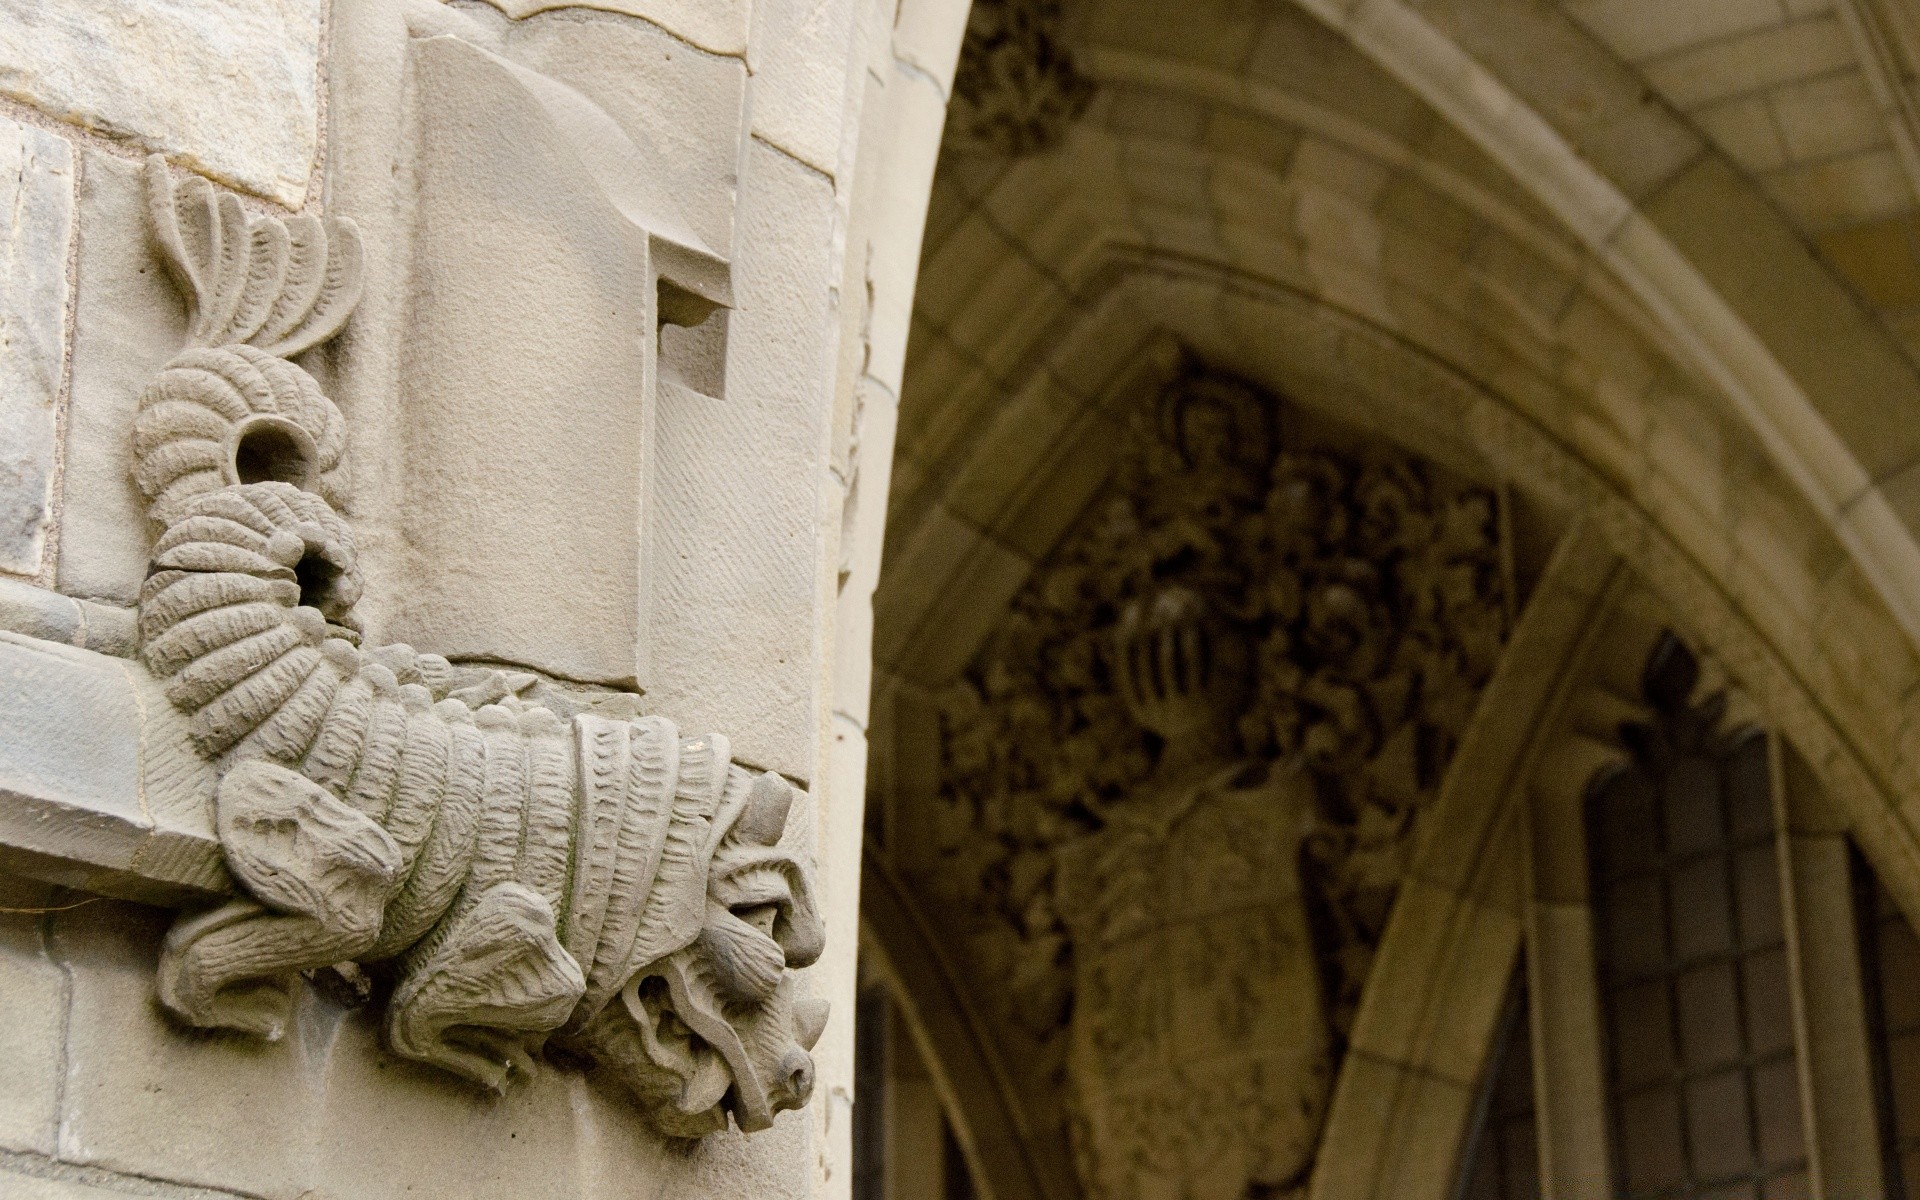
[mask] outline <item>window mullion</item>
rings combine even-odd
[[[1528,851],[1527,953],[1542,1200],[1600,1200],[1613,1194],[1607,1125],[1604,1059],[1585,838],[1584,787],[1598,762],[1613,757],[1613,748],[1587,745],[1577,734],[1548,755],[1567,759],[1563,770],[1545,762],[1529,788],[1526,844]]]
[[[1813,1194],[1816,1200],[1843,1200],[1884,1194],[1883,1161],[1873,1087],[1874,1073],[1869,1043],[1846,831],[1805,766],[1778,738],[1769,739],[1782,895],[1799,1078]]]

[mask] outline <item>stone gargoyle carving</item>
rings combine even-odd
[[[290,356],[339,331],[359,296],[360,243],[347,220],[253,216],[198,177],[175,186],[160,160],[148,164],[155,237],[190,304],[190,344],[144,391],[134,432],[137,479],[160,531],[140,600],[142,658],[189,720],[198,751],[223,768],[214,804],[219,841],[241,894],[209,910],[182,914],[165,939],[158,978],[161,1003],[187,1024],[276,1038],[286,1026],[298,973],[355,966],[386,989],[386,1039],[394,1052],[499,1090],[549,1042],[629,1090],[664,1135],[695,1138],[734,1123],[750,1132],[808,1101],[825,1002],[796,998],[790,971],[819,957],[825,937],[808,866],[782,843],[795,790],[780,777],[734,765],[724,736],[684,736],[665,718],[583,707],[569,716],[523,700],[490,673],[400,646],[364,647],[353,609],[363,586],[352,533],[335,508],[346,431],[341,413]]]

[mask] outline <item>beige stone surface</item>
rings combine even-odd
[[[317,0],[273,0],[263,5],[240,0],[155,0],[132,10],[107,0],[11,0],[0,9],[0,91],[57,117],[161,153],[236,186],[293,208],[304,202],[317,153],[322,4]]]
[[[52,522],[58,407],[63,395],[67,347],[68,257],[71,244],[76,169],[72,147],[66,140],[40,129],[0,117],[0,207],[8,216],[0,252],[0,426],[8,432],[0,453],[0,570],[27,576],[39,575]]]
[[[0,922],[0,994],[15,999],[17,1016],[0,1027],[0,1149],[52,1154],[58,1122],[67,984],[65,973],[46,953],[40,920],[32,913],[8,913]],[[65,894],[52,886],[11,878],[0,878],[0,903],[17,910],[47,907]]]
[[[25,1200],[111,1200],[115,1197],[142,1196],[161,1196],[173,1200],[251,1200],[236,1193],[161,1183],[147,1178],[92,1169],[76,1168],[66,1164],[22,1157],[0,1160],[0,1186],[4,1186],[7,1195]]]
[[[830,181],[757,139],[744,150],[733,275],[735,306],[728,316],[725,398],[663,386],[654,494],[653,562],[647,601],[656,617],[649,632],[650,698],[676,719],[732,731],[742,760],[811,780],[816,769],[819,630],[813,619],[824,550],[819,522],[823,457],[828,451],[834,325],[833,298],[813,282],[830,273],[834,201]]]
[[[666,190],[690,230],[723,256],[732,246],[735,197],[739,187],[740,155],[736,140],[743,120],[748,76],[737,51],[711,51],[703,42],[690,47],[652,23],[576,8],[538,20],[523,21],[507,32],[504,45],[513,58],[580,91],[620,124],[653,175],[670,183]],[[658,21],[673,31],[673,22]]]
[[[817,3],[783,3],[754,5],[746,58],[754,76],[750,122],[753,136],[831,179],[841,171],[842,122],[855,82],[862,78],[855,60],[844,55],[858,27],[855,19],[860,6],[852,0],[821,0]]]
[[[144,576],[151,533],[145,520],[145,502],[131,476],[131,452],[125,437],[137,412],[140,389],[184,344],[186,329],[183,308],[149,236],[144,184],[134,163],[89,148],[82,153],[72,379],[66,424],[60,552],[56,574],[57,586],[67,594],[131,606]]]
[[[0,1113],[6,1148],[58,1155],[57,1162],[0,1163],[0,1195],[33,1185],[52,1198],[130,1193],[176,1195],[204,1187],[251,1197],[356,1200],[419,1194],[610,1199],[666,1188],[702,1195],[806,1196],[806,1174],[791,1169],[805,1142],[806,1120],[785,1116],[770,1135],[776,1149],[729,1134],[691,1154],[674,1155],[632,1120],[618,1100],[551,1068],[500,1100],[448,1089],[438,1078],[386,1055],[367,1016],[315,998],[304,1004],[297,1034],[267,1048],[234,1039],[183,1036],[148,1003],[154,949],[166,917],[154,910],[98,902],[58,918],[45,950],[36,931],[19,938],[9,929],[0,959],[0,1022],[22,1052],[8,1055]],[[56,1096],[63,1098],[58,1147],[50,1145]],[[235,1131],[246,1131],[246,1153],[235,1153]],[[24,1169],[52,1177],[26,1185]],[[28,889],[12,888],[5,895],[32,899]],[[111,1174],[139,1177],[117,1185]]]
[[[603,684],[637,680],[641,650],[641,547],[649,410],[647,349],[653,313],[645,234],[627,220],[576,156],[567,152],[551,116],[502,60],[451,36],[417,40],[412,51],[428,108],[469,112],[471,121],[426,123],[414,254],[415,288],[403,389],[408,501],[403,520],[412,580],[391,636],[451,657],[491,658]],[[582,480],[604,481],[588,492],[578,486]]]
[[[484,0],[516,20],[555,10],[588,9],[639,18],[666,30],[701,49],[717,55],[742,56],[746,51],[749,20],[753,6],[746,0],[727,0],[718,4],[691,3],[686,0]]]

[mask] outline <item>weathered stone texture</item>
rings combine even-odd
[[[375,1020],[312,994],[303,1003],[296,1034],[266,1047],[240,1039],[182,1038],[149,1002],[154,958],[166,915],[137,905],[99,901],[56,914],[0,916],[0,1134],[0,1197],[67,1200],[115,1195],[343,1200],[406,1195],[580,1200],[663,1194],[805,1196],[805,1177],[792,1169],[806,1136],[806,1119],[788,1115],[764,1136],[781,1148],[770,1154],[735,1132],[717,1135],[692,1154],[672,1154],[628,1117],[620,1101],[573,1074],[545,1071],[497,1101],[446,1088],[438,1077],[399,1062],[379,1048]],[[10,881],[0,885],[0,903],[13,907],[59,907],[80,897]],[[234,1130],[274,1130],[235,1153]]]
[[[108,0],[0,0],[0,91],[55,116],[159,152],[236,186],[293,207],[304,199],[317,150],[318,71],[323,0],[143,0],[137,5]]]
[[[73,204],[73,158],[68,142],[44,131],[0,118],[0,211],[5,213],[4,237],[0,237],[0,426],[7,434],[0,446],[0,570],[29,575],[39,572],[50,520],[50,492],[54,469],[57,408],[63,378],[67,289],[66,271]]]
[[[719,55],[742,56],[746,51],[750,6],[747,0],[726,0],[717,3],[710,0],[485,0],[508,15],[518,20],[553,10],[587,9],[639,18],[668,31],[703,50]]]
[[[145,573],[150,538],[142,498],[132,476],[126,435],[137,413],[140,390],[185,341],[184,311],[148,235],[144,188],[137,165],[90,148],[81,153],[74,330],[61,491],[61,533],[56,579],[62,593],[132,606]]]

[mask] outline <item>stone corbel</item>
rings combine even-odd
[[[550,1042],[628,1092],[662,1134],[694,1138],[733,1123],[750,1132],[808,1101],[825,1004],[798,996],[792,972],[820,956],[824,936],[810,865],[787,831],[796,788],[733,762],[725,736],[685,736],[666,718],[527,701],[500,677],[400,645],[367,646],[354,611],[362,583],[352,531],[337,512],[347,434],[342,414],[291,356],[330,339],[349,319],[360,289],[360,241],[348,220],[256,216],[197,177],[176,185],[158,158],[148,164],[154,235],[190,308],[190,345],[147,386],[133,433],[136,472],[157,536],[138,614],[138,662],[0,632],[0,866],[74,886],[185,907],[163,945],[158,996],[183,1023],[275,1038],[285,1031],[300,973],[355,966],[374,981],[392,1051],[499,1090]]]

